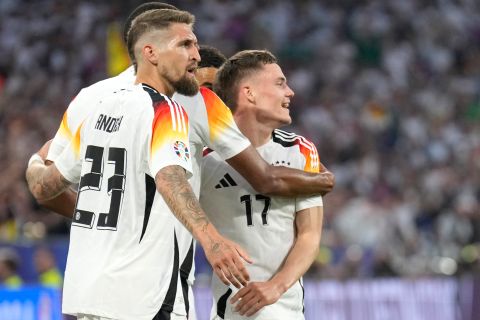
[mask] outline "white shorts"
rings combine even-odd
[[[189,307],[189,314],[188,319],[186,315],[182,314],[177,314],[174,312],[171,313],[170,319],[173,320],[195,320],[197,319],[196,314],[195,304],[192,286],[188,285]],[[82,314],[78,314],[77,316],[77,320],[116,320],[116,319],[101,317],[93,315]]]
[[[170,315],[170,320],[196,320],[196,316],[195,307],[194,305],[190,307],[189,315],[190,314],[188,318],[184,315],[177,314],[173,312]],[[116,320],[116,319],[101,317],[93,315],[82,314],[78,314],[80,315],[77,315],[77,320]],[[193,294],[193,290],[192,292],[191,287],[189,287],[189,291],[190,301],[194,301],[192,300]]]

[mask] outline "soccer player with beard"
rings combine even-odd
[[[201,159],[201,150],[204,145],[216,150],[223,149],[230,149],[225,155],[231,165],[241,172],[244,176],[255,188],[263,193],[288,196],[315,194],[326,194],[333,189],[335,179],[332,173],[327,170],[323,171],[318,174],[313,174],[282,167],[274,167],[263,160],[249,142],[238,129],[227,106],[212,92],[208,90],[203,90],[191,98],[177,93],[174,96],[175,100],[182,100],[182,105],[188,113],[195,109],[200,109],[201,117],[190,117],[190,124],[194,123],[190,132],[196,134],[189,139],[200,151],[196,152],[197,157],[193,157],[194,164]],[[120,84],[132,83],[135,78],[134,66],[131,66],[119,75],[96,83],[86,88],[82,89],[68,107],[64,114],[58,130],[53,140],[46,143],[39,152],[48,152],[46,163],[49,164],[55,160],[72,138],[73,134],[88,114],[92,112],[92,107],[86,107],[89,97],[95,96],[106,88],[112,88]],[[70,190],[53,199],[41,201],[41,205],[71,219],[76,196],[74,191]],[[153,9],[176,8],[170,5],[159,2],[149,2],[141,5],[135,9],[127,19],[124,32],[125,37],[133,20],[138,14]],[[192,186],[198,186],[198,181],[192,181]],[[223,147],[215,146],[222,143]],[[231,141],[227,137],[236,139]],[[199,188],[193,188],[196,192]]]
[[[187,319],[186,315],[175,316],[172,312],[179,277],[180,257],[175,217],[188,229],[204,248],[207,258],[215,271],[226,282],[238,286],[247,284],[248,278],[242,259],[249,261],[248,257],[239,246],[222,237],[209,222],[187,180],[193,171],[188,137],[189,117],[180,105],[170,98],[175,92],[193,96],[198,90],[194,72],[200,59],[195,35],[192,30],[194,17],[187,12],[175,10],[151,10],[135,18],[128,36],[129,55],[135,59],[137,75],[134,83],[106,89],[88,101],[96,106],[77,129],[72,140],[52,165],[46,167],[41,158],[33,157],[30,162],[29,187],[37,200],[51,199],[61,193],[73,183],[80,184],[72,223],[63,294],[63,313],[75,315],[79,319]],[[156,196],[148,186],[153,176],[156,189],[161,196]]]
[[[333,188],[333,175],[327,171],[320,174],[306,174],[300,171],[271,166],[261,158],[244,135],[238,129],[228,108],[214,93],[205,88],[191,98],[176,93],[173,98],[181,103],[189,115],[190,131],[189,137],[194,175],[189,181],[198,197],[200,187],[199,174],[199,164],[202,157],[203,146],[208,146],[214,149],[234,167],[246,177],[255,188],[266,194],[294,195],[298,194],[327,193]],[[96,97],[107,90],[122,85],[133,83],[135,76],[134,67],[130,67],[118,76],[98,82],[82,90],[71,103],[65,113],[60,126],[49,148],[48,142],[38,153],[42,154],[48,152],[47,162],[55,161],[65,148],[84,119],[95,110],[95,105],[90,102],[91,97]],[[175,300],[175,307],[184,304],[187,312],[189,308],[187,289],[193,282],[193,263],[194,247],[191,235],[187,232],[182,232],[183,226],[179,223],[177,227],[179,241],[180,265],[181,275],[180,280],[183,296],[177,296]],[[39,201],[42,205],[71,219],[74,210],[76,193],[70,189],[53,199]],[[126,21],[124,33],[125,38],[135,17],[143,12],[157,8],[176,8],[160,2],[152,2],[143,4],[134,10]],[[155,193],[155,186],[150,179],[146,183],[149,191]],[[27,179],[31,174],[27,168]]]

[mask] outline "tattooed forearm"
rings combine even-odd
[[[62,176],[58,171],[54,165],[48,167],[42,164],[38,163],[27,168],[26,177],[29,188],[35,198],[39,201],[43,201],[51,199],[56,197],[63,192],[69,187],[71,183]]]
[[[193,233],[195,229],[199,228],[205,232],[210,222],[201,208],[197,199],[191,187],[186,178],[184,169],[179,166],[169,166],[160,170],[157,174],[155,179],[157,188],[172,211],[177,218],[189,231]]]

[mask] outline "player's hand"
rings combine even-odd
[[[275,284],[271,281],[265,282],[252,282],[238,291],[230,300],[230,303],[235,304],[234,310],[243,316],[251,316],[261,309],[263,307],[277,302],[280,297],[283,293],[280,287]]]
[[[52,139],[48,141],[37,151],[37,154],[45,161],[47,157],[50,145],[51,145]]]
[[[323,190],[319,193],[323,196],[332,191],[335,185],[335,178],[334,174],[327,169],[321,162],[320,164],[320,171],[319,173],[320,177],[323,181]]]
[[[226,285],[231,284],[238,288],[246,285],[250,278],[247,270],[245,267],[244,262],[252,263],[250,258],[243,248],[237,244],[219,235],[216,239],[212,239],[208,247],[204,247],[204,249],[207,259],[211,265],[213,270],[222,282]]]

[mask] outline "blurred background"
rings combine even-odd
[[[480,2],[476,0],[318,0],[286,1],[180,0],[167,2],[196,15],[195,31],[200,43],[215,46],[228,56],[242,49],[267,49],[276,54],[295,94],[291,106],[294,122],[288,129],[303,135],[316,143],[322,161],[336,176],[336,188],[325,199],[325,218],[320,253],[305,279],[307,319],[480,319]],[[12,287],[42,285],[60,287],[68,245],[69,221],[36,205],[27,188],[24,173],[29,156],[55,134],[68,103],[81,88],[122,71],[129,63],[121,38],[123,23],[130,11],[143,1],[31,0],[0,0],[0,280],[11,278],[12,270],[18,277],[3,284]],[[208,312],[210,271],[202,254],[197,252],[197,304],[200,312]],[[11,291],[0,291],[0,319],[28,319],[8,303]],[[45,309],[43,318],[37,312],[32,319],[48,319]],[[55,291],[45,291],[55,300]]]

